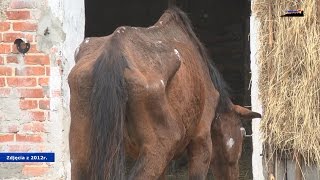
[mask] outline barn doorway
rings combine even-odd
[[[123,25],[136,26],[149,26],[155,23],[164,11],[170,5],[176,5],[186,12],[189,16],[194,26],[195,31],[200,39],[205,45],[213,60],[232,90],[232,99],[235,104],[250,107],[251,103],[249,86],[251,77],[250,70],[250,54],[249,41],[248,37],[249,33],[250,1],[246,0],[234,1],[236,0],[226,0],[222,1],[214,0],[173,0],[161,1],[139,0],[132,1],[130,0],[119,0],[115,1],[107,0],[85,0],[85,15],[86,19],[85,30],[85,37],[100,36],[104,36],[110,34],[118,27]],[[252,142],[251,138],[245,138],[240,166],[240,179],[252,179]],[[251,134],[251,122],[242,122],[248,134]],[[169,173],[173,173],[180,172],[180,169],[171,169]]]

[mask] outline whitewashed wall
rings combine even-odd
[[[258,84],[259,72],[258,61],[259,39],[259,30],[260,24],[254,12],[252,12],[252,16],[250,18],[250,48],[251,52],[250,56],[251,62],[250,68],[251,67],[252,78],[251,97],[252,110],[256,112],[262,113],[262,107],[261,103],[259,99],[259,91]],[[253,144],[252,165],[253,180],[264,180],[265,178],[263,172],[263,162],[261,154],[262,154],[262,145],[260,127],[260,119],[252,119],[252,133],[253,131],[252,140]]]
[[[60,41],[55,44],[56,57],[60,58],[62,65],[62,75],[58,66],[55,70],[54,67],[51,72],[50,82],[51,92],[57,89],[61,89],[61,97],[51,98],[51,107],[58,107],[56,108],[52,108],[51,117],[53,119],[58,119],[59,125],[55,127],[61,130],[59,132],[56,137],[56,141],[62,141],[63,147],[56,147],[56,155],[59,162],[63,162],[57,171],[60,174],[64,174],[65,179],[71,179],[70,173],[71,169],[69,154],[69,143],[68,139],[70,122],[70,112],[69,110],[70,94],[67,78],[70,71],[74,64],[74,54],[75,50],[84,38],[85,18],[85,9],[83,0],[48,0],[48,5],[52,16],[61,22],[60,26],[62,29],[64,35],[63,41]]]

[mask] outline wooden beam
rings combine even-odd
[[[267,147],[266,151],[267,155],[267,159],[268,175],[268,180],[275,180],[275,165],[276,157],[274,151],[274,150],[270,144],[268,144]]]
[[[303,179],[302,168],[302,156],[299,152],[295,151],[294,153],[294,157],[293,159],[295,162],[295,180],[301,180]]]

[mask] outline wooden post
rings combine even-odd
[[[273,148],[272,147],[269,143],[267,146],[266,152],[267,150],[267,159],[268,175],[268,180],[275,180],[275,161],[276,159]]]
[[[268,145],[267,155],[268,159],[268,180],[275,180],[275,166],[276,156],[275,156],[273,147],[269,144]],[[273,40],[274,42],[273,33],[273,14],[272,16],[273,11],[272,7],[273,3],[273,0],[269,0],[269,9],[268,13],[269,21],[268,27],[269,35],[269,49],[271,50],[273,46]]]
[[[301,180],[303,179],[302,170],[302,156],[299,152],[295,151],[294,152],[294,158],[293,158],[295,161],[295,180]]]

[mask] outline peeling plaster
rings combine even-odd
[[[37,46],[38,50],[48,53],[50,53],[53,46],[55,46],[59,45],[65,41],[66,37],[66,33],[63,31],[62,26],[63,25],[59,18],[53,16],[51,10],[46,10],[42,15],[40,19],[38,24],[37,37],[37,42],[38,40]]]
[[[0,22],[4,20],[6,18],[5,11],[9,6],[11,0],[1,0],[0,3]]]

